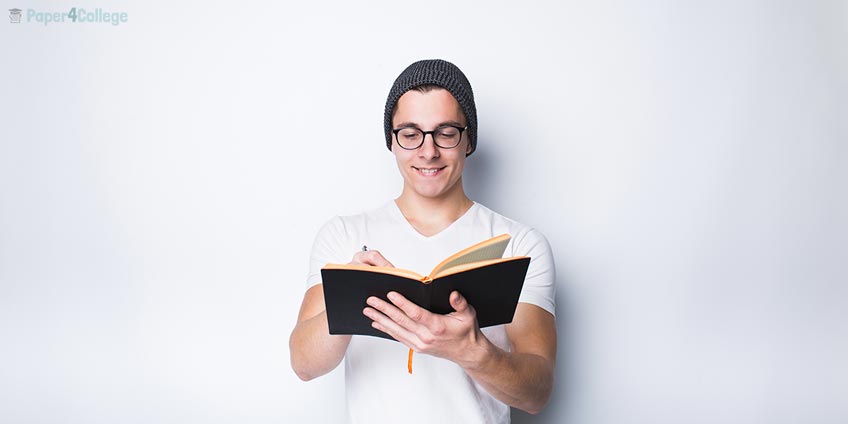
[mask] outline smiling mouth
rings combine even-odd
[[[412,168],[416,170],[419,173],[426,176],[431,176],[436,175],[441,171],[446,168],[446,166],[435,168],[421,168],[413,166]]]

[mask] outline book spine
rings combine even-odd
[[[434,292],[432,282],[434,281],[428,275],[424,280],[426,296],[426,305],[418,305],[428,310],[431,310],[432,301],[433,293]]]

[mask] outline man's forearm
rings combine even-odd
[[[480,333],[479,347],[474,349],[472,353],[461,365],[469,376],[488,391],[492,396],[508,405],[521,409],[532,414],[539,413],[548,401],[553,388],[553,364],[542,356],[528,353],[508,352],[496,346]]]
[[[494,345],[477,326],[475,311],[460,293],[452,292],[449,300],[454,312],[446,315],[435,314],[420,307],[396,292],[391,292],[387,295],[389,302],[376,297],[369,297],[364,314],[374,321],[372,325],[377,329],[390,335],[416,351],[451,360],[463,368],[469,376],[485,388],[492,396],[505,403],[532,413],[539,413],[550,397],[553,383],[553,371],[556,353],[556,327],[553,315],[538,306],[522,303],[517,306],[512,323],[504,326],[511,348],[509,353]]]
[[[292,366],[299,378],[305,381],[321,376],[333,370],[342,361],[351,338],[349,335],[330,335],[327,326],[326,312],[325,311],[313,317],[298,323],[292,333],[290,339],[290,349]]]

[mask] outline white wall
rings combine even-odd
[[[557,254],[559,355],[555,396],[540,418],[514,413],[515,422],[576,423],[832,423],[848,421],[846,242],[848,131],[848,7],[845,2],[552,2],[548,5],[425,3],[366,5],[360,1],[271,6],[257,2],[129,3],[78,4],[129,14],[123,25],[9,23],[3,16],[0,121],[0,421],[20,423],[337,422],[344,415],[342,369],[311,383],[300,382],[289,368],[287,340],[301,299],[312,237],[325,219],[378,205],[399,193],[399,177],[382,138],[382,107],[393,78],[414,59],[440,57],[456,62],[472,80],[479,110],[480,142],[467,168],[466,187],[472,198],[545,232]],[[71,7],[53,2],[4,2],[4,7],[57,12]]]

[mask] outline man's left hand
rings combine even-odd
[[[387,296],[391,303],[374,296],[367,298],[368,305],[362,313],[373,320],[372,325],[375,329],[385,332],[416,352],[420,352],[450,360],[459,364],[474,362],[486,345],[479,340],[484,337],[477,323],[475,310],[459,292],[455,291],[451,293],[449,301],[455,311],[445,315],[435,314],[416,305],[398,293],[390,292]]]

